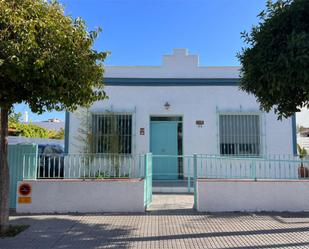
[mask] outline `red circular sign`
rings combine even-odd
[[[30,195],[31,191],[31,185],[27,183],[24,183],[19,186],[19,191],[20,195],[26,196]]]

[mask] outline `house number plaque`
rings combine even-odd
[[[198,127],[202,127],[204,124],[204,120],[196,120],[196,124]]]

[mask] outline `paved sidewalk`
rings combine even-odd
[[[149,208],[148,207],[148,211],[167,211],[167,210],[180,212],[181,211],[192,211],[194,203],[194,198],[193,194],[153,194],[153,197],[152,202]]]
[[[125,215],[113,214],[100,214],[78,215],[73,214],[61,215],[42,215],[12,216],[11,221],[15,224],[31,224],[30,228],[13,238],[0,239],[0,249],[12,249],[79,248],[83,249],[94,248],[173,248],[177,249],[184,248],[290,248],[309,248],[309,213],[297,214],[282,213],[276,214],[242,214],[238,213],[226,214],[200,214],[186,208],[181,208],[164,204],[166,208],[162,212],[158,210],[159,198],[156,205],[151,212],[144,214],[129,214]],[[164,197],[168,200],[176,200],[174,195]],[[185,196],[183,200],[187,199],[189,204],[190,196]]]

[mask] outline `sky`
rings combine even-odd
[[[252,26],[258,23],[257,15],[265,8],[266,0],[58,0],[65,6],[65,13],[75,18],[80,16],[86,21],[89,31],[99,27],[103,29],[95,44],[95,49],[102,51],[110,51],[111,55],[105,61],[105,65],[161,65],[162,54],[170,54],[174,48],[187,48],[190,53],[199,55],[201,66],[232,66],[239,65],[236,55],[244,45],[239,32],[249,31]],[[26,105],[21,104],[14,107],[17,112],[28,111],[30,120],[34,121],[45,120],[54,116],[64,120],[64,113],[45,113],[39,116],[31,113]]]

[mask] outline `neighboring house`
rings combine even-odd
[[[61,129],[64,129],[65,125],[65,123],[58,119],[55,118],[51,119],[46,120],[48,121],[32,122],[32,124],[33,124],[49,130],[53,130],[58,131]]]
[[[147,152],[162,155],[218,154],[229,156],[262,156],[266,154],[279,154],[292,155],[296,153],[296,128],[295,117],[278,121],[275,112],[266,113],[261,112],[255,97],[244,92],[238,88],[240,67],[211,67],[199,66],[198,55],[188,55],[186,49],[174,49],[174,53],[170,55],[163,55],[163,66],[105,66],[104,84],[108,99],[94,103],[90,108],[86,118],[90,124],[92,136],[92,153],[111,153],[111,139],[114,127],[119,133],[120,153],[129,154],[142,154]],[[83,145],[78,135],[80,129],[85,128],[85,124],[80,117],[81,110],[66,114],[66,149],[68,153],[81,153]],[[155,167],[163,172],[167,167],[178,170],[180,166],[178,160],[174,160]],[[112,117],[116,117],[116,122],[112,123]]]
[[[309,128],[304,128],[303,130],[299,132],[300,137],[309,137]]]
[[[308,152],[309,154],[309,128],[305,128],[300,132],[299,133],[297,139],[297,141],[300,146],[305,148]]]

